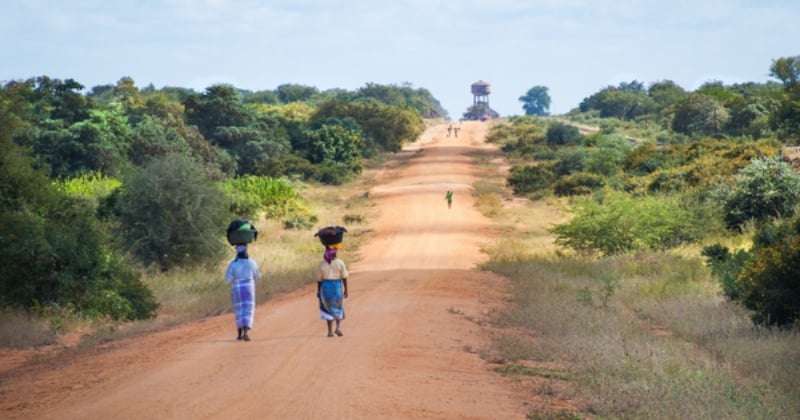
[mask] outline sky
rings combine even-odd
[[[503,116],[525,114],[519,98],[535,85],[548,87],[551,114],[563,114],[578,106],[582,100],[607,86],[637,80],[646,84],[669,79],[690,91],[711,80],[727,84],[770,81],[769,67],[776,58],[800,55],[800,0],[234,0],[3,0],[0,4],[0,83],[40,76],[75,80],[88,88],[115,83],[123,77],[131,77],[137,86],[192,88],[200,92],[220,82],[251,91],[270,90],[284,84],[299,84],[318,88],[355,90],[369,83],[427,88],[455,120],[473,103],[470,85],[479,80],[491,83],[490,106]]]

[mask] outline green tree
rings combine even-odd
[[[687,97],[688,93],[682,88],[674,82],[670,80],[664,80],[651,84],[648,90],[648,95],[653,101],[657,111],[661,111],[678,103]]]
[[[11,140],[11,134],[23,125],[11,112],[13,101],[0,94],[0,304],[28,309],[53,304],[72,307],[83,313],[128,320],[154,317],[157,304],[152,294],[140,280],[138,276],[110,246],[110,241],[96,216],[96,205],[88,200],[63,194],[53,186],[44,172],[34,169],[34,161],[30,155]]]
[[[791,57],[784,57],[774,60],[770,68],[770,75],[780,80],[788,90],[800,89],[800,56],[793,56]]]
[[[369,157],[377,151],[399,151],[406,142],[414,141],[424,131],[424,121],[419,113],[411,108],[384,105],[376,101],[372,101],[350,103],[339,101],[328,102],[320,105],[310,122],[310,126],[320,126],[331,117],[340,119],[351,118],[361,127],[364,137],[361,152],[362,156]]]
[[[124,182],[124,191],[119,200],[119,209],[122,237],[128,250],[146,265],[157,264],[163,271],[178,266],[217,262],[226,249],[220,232],[224,230],[227,214],[224,196],[220,189],[205,176],[196,162],[183,155],[171,154],[150,161],[147,165],[128,176]]]
[[[347,128],[339,124],[329,123],[317,129],[308,132],[310,148],[309,153],[311,162],[322,166],[326,172],[332,175],[329,179],[324,179],[321,181],[337,184],[341,183],[354,174],[358,174],[362,171],[360,148],[362,137],[359,131]]]
[[[209,139],[211,143],[226,151],[236,159],[236,174],[273,175],[270,170],[272,159],[278,159],[290,150],[290,143],[288,135],[280,126],[279,121],[271,117],[257,115],[242,103],[239,94],[231,85],[216,85],[207,89],[206,94],[189,96],[184,101],[188,121],[198,127],[205,138]]]
[[[276,88],[277,95],[281,102],[285,104],[302,101],[307,101],[319,93],[319,90],[315,87],[296,84],[282,84]]]
[[[549,115],[549,108],[551,103],[551,99],[548,93],[548,88],[544,86],[534,86],[527,91],[525,95],[519,97],[519,101],[522,102],[525,115],[545,116]]]
[[[786,95],[782,99],[778,108],[772,116],[772,127],[778,132],[779,136],[783,137],[788,141],[795,143],[800,143],[800,56],[794,56],[792,57],[785,57],[774,60],[770,69],[770,75],[779,79],[783,83]]]
[[[702,252],[714,276],[720,281],[724,295],[731,301],[738,303],[750,310],[753,322],[760,325],[790,327],[800,318],[800,278],[797,273],[800,272],[800,218],[796,217],[789,219],[783,219],[762,225],[756,232],[751,249],[732,252],[727,248],[718,244],[705,247]]]
[[[674,131],[692,136],[699,136],[720,135],[729,119],[729,113],[717,100],[706,95],[694,93],[677,105],[672,125]]]
[[[577,127],[571,124],[567,124],[559,122],[554,122],[549,125],[546,132],[547,144],[554,146],[577,144],[583,137]]]
[[[557,236],[556,243],[579,251],[596,252],[606,255],[624,254],[628,252],[666,249],[697,240],[716,226],[704,218],[708,215],[696,209],[698,204],[678,197],[662,196],[637,196],[615,191],[607,191],[603,196],[579,200],[571,210],[575,214],[568,222],[550,229]]]
[[[610,86],[605,88],[582,101],[579,108],[583,113],[595,108],[600,111],[600,116],[606,118],[611,117],[626,120],[630,120],[642,115],[650,113],[656,108],[655,102],[648,95],[642,83],[637,81],[633,81],[628,83],[624,82],[620,83],[617,87]]]
[[[384,85],[372,83],[368,83],[363,87],[358,89],[353,100],[358,101],[368,100],[372,99],[386,105],[401,107],[409,107],[415,109],[424,118],[447,118],[447,113],[442,107],[438,100],[425,88],[414,89],[410,84],[405,84],[401,86],[391,85]]]
[[[773,218],[793,216],[800,201],[800,175],[778,157],[756,159],[737,173],[735,177],[735,182],[730,189],[724,188],[717,193],[718,197],[722,202],[725,213],[725,221],[730,228],[739,228],[748,221],[753,220],[760,222]]]

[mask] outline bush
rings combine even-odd
[[[556,195],[561,196],[586,195],[591,193],[597,189],[605,186],[605,177],[595,174],[582,172],[580,173],[575,173],[558,179],[554,184],[554,191]]]
[[[517,166],[513,167],[508,178],[508,184],[513,190],[515,194],[528,194],[538,192],[549,189],[552,182],[555,177],[552,171],[548,168],[542,165],[532,165],[530,166]]]
[[[557,146],[562,145],[577,144],[583,137],[580,133],[579,129],[573,125],[556,122],[549,125],[546,134],[547,142],[548,144]]]
[[[725,212],[725,221],[729,227],[739,229],[749,220],[755,220],[759,222],[778,217],[790,217],[794,215],[796,207],[800,201],[800,174],[796,173],[789,164],[777,158],[763,158],[754,160],[735,176],[735,183],[730,189],[722,188],[717,191],[719,197],[722,201]]]
[[[53,186],[43,173],[34,170],[31,158],[0,132],[0,186],[0,285],[0,304],[29,310],[53,305],[72,308],[80,313],[122,319],[140,319],[152,317],[157,306],[154,297],[130,268],[110,247],[110,240],[96,217],[97,203],[94,196],[86,197],[76,194],[66,194]],[[114,305],[106,298],[113,295]]]
[[[670,248],[699,239],[714,228],[714,224],[706,220],[704,210],[699,208],[700,204],[674,196],[646,196],[636,197],[622,192],[608,191],[603,196],[578,201],[572,210],[574,217],[568,222],[555,227],[550,231],[557,236],[556,243],[579,251],[598,252],[605,255],[620,254],[633,251],[658,250]]]
[[[122,235],[125,247],[145,265],[157,264],[163,271],[175,266],[215,262],[222,256],[226,248],[223,238],[224,226],[228,223],[223,192],[204,176],[198,165],[188,157],[173,154],[153,159],[147,166],[129,176],[124,183],[124,192],[118,201]]]
[[[724,295],[730,300],[741,304],[750,310],[752,319],[756,324],[786,327],[793,325],[800,317],[800,279],[797,274],[800,270],[800,218],[795,217],[791,220],[784,220],[762,226],[755,235],[752,250],[730,253],[727,248],[717,245],[707,247],[702,251],[713,273],[721,282]]]

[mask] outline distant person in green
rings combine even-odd
[[[450,190],[448,190],[445,196],[446,201],[447,199],[448,208],[452,208],[453,192]]]

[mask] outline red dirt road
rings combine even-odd
[[[491,238],[491,223],[474,209],[470,184],[475,180],[471,160],[465,153],[484,146],[485,123],[464,122],[457,138],[447,135],[446,125],[432,127],[403,153],[413,154],[408,164],[383,171],[371,193],[380,211],[358,263],[350,264],[350,297],[345,302],[347,317],[343,324],[344,337],[326,338],[324,322],[319,319],[313,288],[306,288],[258,306],[251,342],[236,342],[232,315],[228,314],[157,333],[121,340],[98,352],[75,357],[69,363],[47,368],[20,368],[0,377],[0,418],[115,419],[353,419],[357,418],[438,419],[525,419],[526,408],[510,380],[494,372],[476,353],[486,344],[484,327],[475,322],[503,301],[504,279],[472,269],[484,259],[478,248]],[[444,196],[448,189],[455,191],[453,209],[448,209]],[[348,262],[346,252],[339,255]]]

